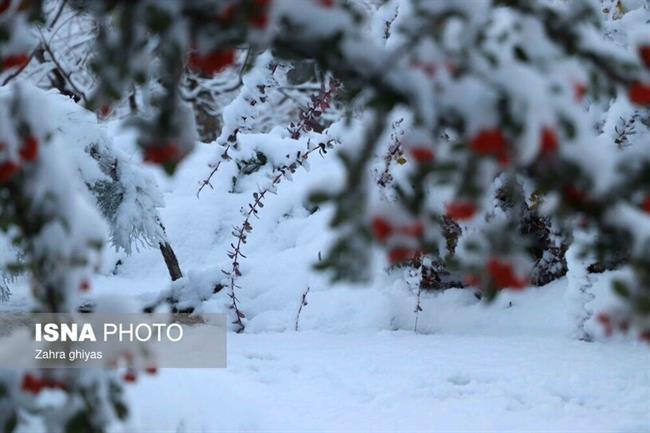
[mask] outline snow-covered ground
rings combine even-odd
[[[139,432],[381,432],[385,431],[458,432],[641,432],[650,431],[650,353],[644,345],[574,341],[547,337],[519,336],[500,337],[444,335],[418,335],[402,331],[339,335],[310,332],[239,335],[229,335],[228,368],[219,370],[167,370],[130,388],[129,393],[138,404],[136,421]]]

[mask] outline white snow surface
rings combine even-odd
[[[649,353],[646,346],[615,343],[592,343],[537,336],[433,335],[417,335],[410,332],[385,332],[339,335],[317,332],[229,335],[228,368],[217,370],[165,370],[157,377],[145,379],[128,390],[132,399],[139,402],[136,422],[141,433],[186,432],[578,432],[610,432],[633,433],[649,431]]]

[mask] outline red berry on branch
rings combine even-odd
[[[234,19],[236,13],[239,7],[238,3],[233,2],[224,7],[221,12],[217,18],[218,21],[225,24],[231,23]]]
[[[253,10],[254,11],[254,15],[248,19],[252,26],[259,29],[263,29],[267,27],[269,19],[268,14],[268,9],[272,0],[254,0],[255,6]]]
[[[628,96],[631,102],[637,105],[645,106],[650,104],[650,85],[638,82],[634,82],[628,90]]]
[[[191,69],[201,72],[207,75],[212,75],[221,71],[234,63],[235,57],[235,52],[231,49],[226,50],[216,51],[206,55],[202,55],[195,51],[191,53],[188,60],[188,64]]]
[[[502,165],[507,165],[510,161],[508,154],[508,143],[506,138],[500,129],[495,128],[481,131],[471,142],[470,146],[473,151],[481,155],[492,156],[496,157]]]
[[[333,7],[335,4],[335,0],[319,0],[320,5],[327,8]]]
[[[517,276],[511,264],[492,257],[488,262],[487,269],[490,276],[497,288],[523,289],[527,284],[526,280]]]
[[[640,58],[644,64],[647,68],[650,68],[650,45],[639,46],[638,53]]]
[[[574,90],[574,100],[577,102],[581,102],[585,96],[587,92],[587,88],[585,84],[581,82],[577,82],[573,84]]]
[[[412,249],[401,247],[397,247],[389,250],[389,262],[392,264],[397,264],[405,262],[411,260],[417,256],[418,252]]]
[[[446,205],[446,216],[450,218],[455,221],[461,221],[471,219],[475,215],[477,210],[475,206],[471,203],[467,202],[453,202]]]
[[[584,204],[587,200],[587,195],[583,190],[573,186],[565,186],[563,189],[564,196],[566,200],[573,204]]]
[[[641,206],[642,210],[645,212],[650,214],[650,196],[647,196],[643,202]]]
[[[540,143],[540,155],[543,157],[549,157],[556,154],[558,149],[558,141],[557,136],[554,130],[550,128],[546,127],[542,129]]]
[[[111,106],[106,104],[101,106],[100,106],[97,112],[98,117],[99,119],[103,120],[109,117],[113,111]]]
[[[37,394],[42,390],[43,386],[42,382],[31,374],[27,373],[23,378],[21,385],[21,389],[26,392]]]
[[[611,319],[609,315],[606,313],[601,312],[596,316],[596,320],[601,324],[604,325],[608,325],[611,323]]]
[[[38,152],[39,146],[38,140],[33,136],[28,136],[25,140],[19,152],[21,158],[25,161],[32,162],[36,160],[38,156]]]
[[[11,5],[11,0],[1,0],[0,3],[0,15],[4,13],[8,10]]]
[[[123,381],[127,383],[134,383],[137,381],[137,377],[136,373],[132,371],[129,371],[125,373],[123,377]]]
[[[650,329],[646,329],[639,334],[639,338],[644,341],[648,343],[650,343]]]
[[[372,222],[372,226],[373,232],[375,236],[379,241],[379,242],[383,243],[389,238],[393,231],[393,228],[389,221],[383,218],[379,217],[375,217]]]
[[[410,152],[414,159],[419,163],[424,164],[431,163],[434,159],[434,152],[428,148],[422,147],[418,147],[410,150]]]
[[[90,290],[91,286],[90,282],[88,280],[84,279],[80,284],[79,289],[83,292],[87,292]]]
[[[170,143],[162,146],[155,145],[149,146],[145,151],[144,157],[144,161],[156,164],[163,164],[173,162],[177,162],[180,156],[180,152],[178,146],[174,143]]]
[[[20,166],[16,163],[12,161],[6,161],[0,164],[0,182],[7,182],[13,178],[20,170]]]
[[[28,63],[30,59],[28,55],[24,54],[19,54],[17,55],[9,56],[3,59],[2,65],[3,69],[7,69],[16,68],[18,69],[24,67]]]
[[[596,317],[596,321],[601,324],[605,332],[605,335],[609,337],[612,333],[612,320],[607,313],[599,313]]]
[[[150,375],[154,375],[158,372],[158,368],[155,366],[150,366],[145,369],[146,373]]]
[[[264,14],[260,14],[251,18],[249,21],[252,26],[259,29],[265,29],[268,24],[268,15]]]

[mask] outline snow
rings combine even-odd
[[[145,379],[128,390],[131,398],[141,402],[135,422],[140,432],[341,432],[447,432],[488,431],[534,432],[650,432],[650,374],[647,368],[650,356],[645,346],[613,343],[593,343],[532,336],[484,336],[416,335],[410,332],[375,332],[338,335],[316,332],[228,335],[228,369],[206,371],[196,370],[165,370],[157,377]],[[152,398],[156,394],[167,398]]]

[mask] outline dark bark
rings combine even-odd
[[[175,253],[169,242],[165,241],[160,243],[159,247],[162,254],[170,276],[172,281],[175,281],[179,279],[183,276]]]

